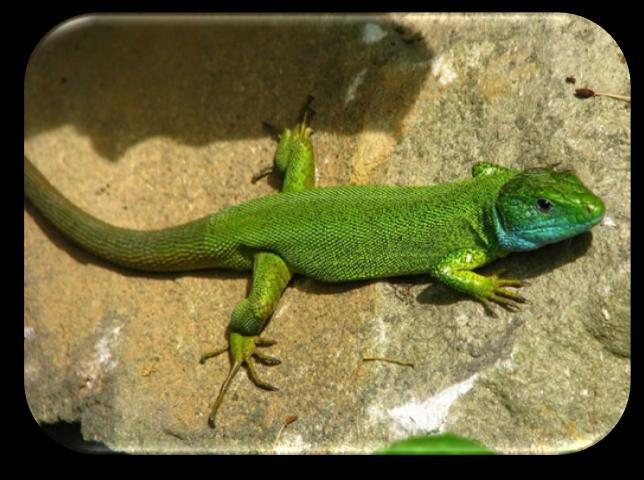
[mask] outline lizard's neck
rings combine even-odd
[[[531,241],[527,240],[516,235],[506,229],[502,216],[496,207],[497,206],[493,203],[490,208],[490,221],[493,227],[493,231],[500,249],[506,252],[527,251],[537,249],[541,247],[541,245]]]

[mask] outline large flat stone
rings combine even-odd
[[[497,319],[486,315],[481,305],[424,278],[328,286],[302,278],[293,279],[265,333],[280,342],[271,350],[284,364],[260,372],[281,391],[262,392],[241,374],[221,408],[218,431],[207,427],[208,409],[229,366],[224,357],[199,366],[199,355],[222,342],[231,310],[246,292],[248,277],[242,273],[215,272],[181,275],[148,275],[117,269],[91,257],[61,237],[25,203],[25,386],[29,405],[37,422],[80,421],[84,437],[128,452],[370,452],[404,436],[450,430],[502,452],[561,452],[587,447],[604,437],[618,421],[628,399],[630,375],[630,105],[603,96],[582,100],[572,96],[576,86],[630,95],[630,76],[621,50],[604,30],[579,16],[557,15],[403,15],[361,18],[222,19],[78,19],[58,29],[35,50],[25,79],[25,151],[46,177],[73,202],[102,220],[125,227],[145,229],[174,225],[273,191],[269,182],[250,183],[251,176],[271,162],[276,143],[261,129],[264,121],[280,126],[291,126],[306,95],[315,95],[313,126],[320,186],[353,183],[430,184],[464,178],[477,160],[524,168],[563,162],[606,201],[607,219],[591,233],[532,253],[512,255],[486,271],[502,266],[531,283],[524,293],[531,301],[519,314],[499,310]],[[413,369],[388,363],[362,362],[363,356],[387,356],[416,363]],[[285,418],[293,414],[299,419],[277,436]],[[564,82],[574,74],[577,85]]]

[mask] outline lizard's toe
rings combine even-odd
[[[281,360],[275,357],[269,356],[264,354],[257,351],[256,351],[251,355],[255,358],[261,363],[264,365],[269,366],[273,366],[281,364]]]
[[[259,379],[255,367],[254,361],[249,357],[245,362],[247,367],[248,373],[250,378],[256,386],[265,390],[272,391],[276,391],[279,389],[274,386]]]

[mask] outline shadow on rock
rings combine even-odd
[[[33,52],[25,78],[26,137],[68,124],[89,137],[95,150],[105,158],[116,161],[132,146],[150,137],[166,136],[188,145],[203,145],[222,140],[264,136],[263,121],[282,128],[292,124],[293,114],[307,95],[313,94],[317,113],[314,128],[350,136],[368,129],[383,130],[397,136],[403,119],[414,102],[430,69],[431,51],[424,41],[410,41],[410,32],[390,19],[374,17],[275,17],[226,19],[206,16],[197,21],[170,17],[153,20],[142,17],[136,22],[110,17],[90,17],[54,31]]]

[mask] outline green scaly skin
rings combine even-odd
[[[294,272],[325,282],[335,282],[429,273],[440,281],[489,305],[491,301],[512,309],[525,299],[505,287],[523,287],[519,280],[477,274],[473,270],[513,251],[531,250],[582,233],[601,221],[605,205],[581,183],[572,172],[543,168],[520,171],[480,162],[473,167],[473,178],[442,185],[414,187],[386,186],[343,186],[314,189],[314,156],[304,115],[292,130],[283,130],[273,164],[283,179],[282,192],[250,201],[182,225],[157,231],[137,231],[115,227],[88,215],[65,199],[25,157],[25,194],[48,220],[83,248],[115,264],[144,271],[183,271],[208,268],[223,268],[253,271],[251,293],[234,308],[229,326],[229,345],[204,355],[201,360],[229,351],[232,367],[215,401],[208,423],[214,427],[217,411],[234,376],[244,364],[252,381],[260,388],[275,389],[257,377],[254,359],[271,366],[280,361],[261,353],[257,348],[275,343],[259,337]]]

